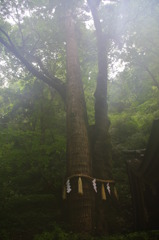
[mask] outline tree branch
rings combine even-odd
[[[149,68],[145,66],[145,70],[148,72],[152,79],[154,83],[158,90],[159,90],[159,84],[155,77],[149,69]]]
[[[0,36],[0,43],[10,52],[26,67],[28,71],[34,75],[36,77],[41,80],[49,86],[55,89],[61,96],[64,101],[66,101],[66,88],[64,83],[59,79],[57,77],[51,76],[46,75],[46,74],[39,71],[29,62],[28,63],[27,59],[23,56],[21,54],[15,46],[11,40],[9,36],[4,30],[0,28],[0,32],[7,38],[8,42],[3,39],[4,38]]]
[[[10,46],[13,46],[13,44],[8,34],[0,27],[0,32],[2,32],[2,33],[7,39],[10,44]]]

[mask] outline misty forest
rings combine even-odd
[[[159,136],[159,0],[23,0],[0,0],[0,240],[137,240],[155,240],[159,238]]]

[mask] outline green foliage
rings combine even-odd
[[[0,48],[1,52],[0,61],[1,66],[0,81],[1,85],[0,92],[0,203],[0,223],[1,227],[0,235],[3,240],[16,239],[22,235],[24,240],[32,238],[36,233],[35,240],[68,239],[82,239],[82,236],[66,233],[53,221],[61,222],[61,192],[62,180],[65,174],[65,146],[66,142],[65,129],[65,117],[64,106],[56,92],[34,78],[20,65],[19,61],[4,49],[1,44]],[[113,172],[120,198],[120,210],[117,223],[125,233],[132,227],[131,200],[130,192],[124,159],[121,153],[123,149],[132,149],[145,148],[153,120],[159,117],[159,97],[158,93],[159,89],[158,83],[159,39],[158,23],[159,9],[158,1],[144,1],[124,0],[108,6],[103,2],[99,9],[104,32],[108,38],[106,39],[109,70],[116,61],[120,61],[125,67],[121,73],[116,74],[116,78],[110,79],[108,91],[109,95],[108,101],[111,124],[110,130],[113,146]],[[63,29],[65,14],[64,5],[73,9],[80,60],[82,76],[84,87],[89,123],[94,125],[94,100],[95,82],[97,75],[97,52],[94,32],[86,26],[85,21],[90,19],[88,7],[82,2],[73,0],[66,4],[65,0],[57,1],[29,1],[22,0],[18,1],[1,1],[2,5],[0,11],[1,16],[0,25],[11,38],[17,48],[26,59],[40,69],[37,61],[37,57],[42,60],[42,65],[46,70],[45,74],[56,76],[65,82],[66,76],[65,35]],[[141,239],[145,240],[158,238],[157,233],[134,233],[124,236],[101,237],[100,239],[124,239]],[[7,22],[8,16],[14,23]],[[0,36],[6,39],[1,31]]]
[[[126,148],[132,149],[145,148],[150,131],[151,126],[154,119],[159,118],[159,113],[158,109],[159,103],[158,93],[159,87],[158,62],[158,36],[158,16],[159,6],[156,1],[120,1],[118,10],[122,12],[122,17],[119,22],[120,27],[123,37],[119,43],[124,43],[119,52],[114,46],[114,58],[123,61],[125,68],[120,74],[120,70],[115,78],[109,83],[109,107],[110,119],[112,124],[111,129],[113,144]]]
[[[69,234],[63,231],[60,227],[55,224],[54,226],[54,230],[51,232],[45,232],[41,234],[34,237],[34,240],[64,240],[69,239],[68,236],[69,238]]]
[[[1,146],[0,153],[0,185],[1,189],[0,196],[0,213],[1,236],[5,239],[16,239],[22,235],[24,239],[31,239],[34,234],[51,228],[53,221],[61,221],[61,192],[62,182],[65,172],[65,114],[63,110],[63,106],[55,93],[39,82],[31,80],[23,85],[16,83],[11,89],[1,89],[1,103],[0,142]],[[19,90],[14,86],[19,84]]]
[[[8,200],[1,211],[1,215],[0,219],[1,223],[1,226],[2,232],[4,228],[5,230],[9,236],[15,239],[21,235],[23,235],[24,239],[28,239],[32,237],[35,232],[39,232],[46,229],[50,229],[53,221],[59,217],[57,212],[57,208],[59,208],[53,194],[47,195],[38,194],[36,195],[18,195],[14,196]],[[43,222],[42,226],[41,222]]]
[[[134,82],[133,76],[129,76],[129,79],[119,78],[121,77],[125,77],[122,73],[116,82],[113,82],[110,86],[109,110],[109,114],[111,122],[111,132],[113,143],[119,145],[125,148],[134,149],[141,148],[145,148],[150,132],[151,127],[153,120],[159,118],[159,113],[158,108],[159,104],[158,91],[156,88],[152,88],[152,86],[146,81],[142,83],[143,88],[141,91],[139,86],[135,87],[135,89],[125,81],[130,81],[135,84],[136,80]]]
[[[49,232],[45,232],[39,235],[35,236],[33,240],[140,240],[157,240],[159,235],[159,231],[143,232],[136,232],[123,235],[114,235],[107,237],[108,236],[94,237],[87,235],[89,236],[84,236],[76,234],[68,233],[64,232],[62,229],[55,225],[54,230],[55,231]]]

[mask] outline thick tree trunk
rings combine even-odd
[[[109,132],[109,125],[110,125],[108,117],[107,96],[107,78],[108,80],[107,71],[107,43],[104,38],[104,35],[102,31],[100,20],[98,14],[97,7],[94,0],[88,0],[89,5],[91,10],[96,30],[97,45],[98,61],[98,69],[97,84],[95,94],[94,93],[95,99],[95,124],[94,133],[93,148],[92,146],[93,152],[93,175],[97,178],[104,180],[112,180],[112,171],[111,162],[112,158],[111,147],[111,142]],[[110,197],[105,201],[103,201],[100,195],[97,195],[96,200],[96,228],[98,233],[108,233],[109,231],[108,227],[109,223],[111,204]]]
[[[98,15],[96,7],[92,8],[92,14],[93,16],[96,29],[97,42],[98,62],[98,69],[97,84],[95,94],[94,93],[95,99],[95,122],[96,146],[95,150],[96,150],[98,156],[96,157],[97,161],[96,160],[97,166],[97,170],[99,167],[99,171],[96,171],[96,174],[99,174],[98,178],[99,177],[103,178],[108,179],[112,177],[111,164],[111,142],[109,134],[109,126],[110,124],[108,116],[107,95],[107,86],[108,76],[107,71],[108,67],[107,62],[107,43],[104,38],[104,35],[101,28],[101,24]]]
[[[80,71],[80,66],[78,58],[78,53],[76,39],[75,37],[74,20],[72,19],[71,12],[67,12],[65,23],[66,31],[66,35],[67,75],[67,103],[66,107],[67,119],[67,178],[70,179],[72,191],[68,195],[69,212],[71,228],[72,229],[79,232],[88,232],[92,231],[93,222],[92,211],[93,206],[92,195],[93,190],[90,186],[90,180],[86,177],[82,177],[83,176],[91,176],[92,174],[91,158],[89,142],[88,133],[88,128],[86,108],[82,83]],[[83,188],[83,194],[78,194],[78,188],[79,174],[82,180]]]

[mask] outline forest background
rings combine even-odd
[[[24,66],[1,44],[0,67],[0,174],[0,223],[1,227],[0,234],[4,239],[29,239],[37,234],[51,231],[58,226],[67,229],[62,213],[62,187],[64,179],[66,162],[65,153],[66,138],[65,113],[65,107],[57,92],[28,72]],[[126,149],[145,149],[150,132],[153,120],[159,117],[159,75],[158,71],[159,53],[159,4],[157,0],[145,1],[132,0],[128,1],[122,1],[102,1],[99,7],[100,18],[104,33],[107,37],[108,69],[109,76],[108,89],[108,113],[111,124],[110,133],[112,142],[113,172],[119,195],[119,202],[117,208],[118,227],[115,232],[127,232],[133,230],[131,198],[125,162],[126,160],[122,153]],[[34,53],[41,58],[41,67],[45,67],[51,73],[64,81],[66,77],[65,62],[66,58],[65,49],[64,33],[61,29],[63,19],[61,6],[58,1],[44,1],[1,1],[0,12],[1,16],[0,25],[0,43],[4,36],[4,30],[16,45],[26,53]],[[85,2],[79,1],[76,13],[77,34],[81,69],[89,123],[94,125],[94,93],[96,84],[97,66],[97,59],[94,29],[89,10]],[[28,54],[28,59],[36,65],[37,58],[32,60],[32,56]]]

